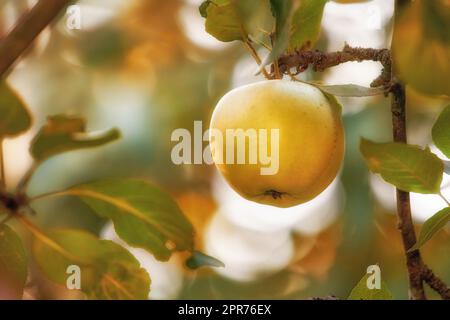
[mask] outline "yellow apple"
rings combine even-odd
[[[322,192],[335,178],[340,168],[344,152],[344,137],[340,106],[333,99],[326,96],[317,88],[304,83],[280,80],[269,80],[243,86],[230,91],[218,102],[211,119],[209,140],[213,159],[219,171],[235,191],[248,200],[279,207],[289,207],[309,201]],[[249,133],[240,145],[231,133],[239,131]],[[246,161],[237,161],[239,150],[242,146]],[[256,162],[251,160],[251,154],[257,155]],[[256,138],[260,140],[252,144],[250,140]],[[271,158],[271,164],[267,160],[267,156]],[[251,135],[256,129],[257,135]],[[267,139],[263,139],[265,132]],[[261,156],[266,152],[266,157]]]

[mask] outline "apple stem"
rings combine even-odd
[[[450,300],[450,288],[438,277],[434,274],[434,273],[428,266],[424,265],[423,268],[423,272],[422,276],[424,281],[434,290],[439,293],[441,297],[445,300]]]

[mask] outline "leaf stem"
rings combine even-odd
[[[278,61],[275,61],[273,65],[274,67],[274,75],[275,79],[282,79],[282,76],[280,72]]]
[[[386,90],[385,94],[392,94],[391,105],[393,136],[395,142],[403,143],[407,143],[406,126],[406,101],[405,90],[402,84],[396,81],[392,74],[392,65],[390,51],[387,49],[355,48],[345,45],[343,50],[337,52],[325,53],[318,51],[299,51],[292,54],[281,56],[278,60],[279,69],[282,74],[286,74],[295,80],[295,75],[306,70],[311,64],[314,71],[323,71],[328,68],[350,61],[362,61],[366,60],[377,61],[383,65],[383,69],[379,77],[372,82],[371,87],[382,87]],[[438,282],[445,283],[435,275],[431,278],[432,270],[424,266],[419,250],[408,251],[416,242],[416,236],[413,222],[411,214],[410,199],[409,193],[397,189],[397,197],[398,227],[401,234],[406,260],[410,292],[411,299],[426,299],[424,288],[424,281],[428,283],[434,290],[439,292],[444,299],[447,297],[441,293],[443,288],[432,285]],[[448,200],[441,194],[440,195],[448,205]],[[291,72],[291,68],[296,68],[296,73]],[[275,72],[276,66],[274,65],[271,71]]]
[[[312,65],[314,71],[323,71],[328,68],[350,61],[357,61],[370,60],[380,62],[383,66],[383,70],[379,77],[372,82],[371,87],[384,87],[386,95],[388,93],[392,95],[391,105],[393,136],[395,142],[403,143],[407,143],[406,126],[406,101],[405,90],[402,84],[396,81],[392,74],[392,65],[390,51],[386,49],[360,48],[355,48],[345,45],[344,50],[336,52],[326,53],[318,51],[301,51],[279,57],[278,62],[281,73],[289,75],[292,79],[296,79],[295,75],[307,69],[309,65]],[[439,282],[445,285],[443,281],[433,274],[431,270],[424,265],[419,250],[408,251],[416,244],[416,236],[413,222],[411,214],[410,199],[409,193],[397,189],[397,197],[398,227],[400,231],[404,248],[409,283],[410,295],[411,299],[426,299],[424,288],[424,282],[428,283],[431,288],[440,293],[442,298],[446,300],[447,296],[442,294],[442,285],[438,287],[433,285]],[[296,73],[291,72],[292,67],[297,69]],[[450,204],[446,198],[445,203]],[[275,71],[275,67],[271,70]]]
[[[290,54],[281,56],[277,61],[281,74],[289,74],[292,67],[298,71],[293,75],[295,75],[304,71],[311,65],[314,71],[323,71],[328,68],[333,67],[348,62],[355,61],[359,62],[364,61],[376,61],[382,63],[383,69],[379,77],[374,80],[371,84],[371,87],[378,87],[380,86],[389,87],[391,80],[391,62],[390,51],[387,49],[376,49],[370,48],[352,47],[345,43],[343,50],[334,52],[326,53],[315,50],[311,51],[300,51]]]

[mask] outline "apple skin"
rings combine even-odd
[[[268,167],[258,160],[258,164],[248,164],[249,142],[246,143],[246,164],[231,164],[221,163],[217,153],[218,147],[214,138],[210,134],[210,146],[216,166],[225,179],[235,191],[248,200],[278,207],[291,207],[311,200],[323,191],[335,178],[341,166],[344,153],[344,134],[340,106],[327,98],[318,88],[304,83],[281,80],[268,80],[247,85],[234,89],[221,98],[212,115],[210,129],[220,130],[224,138],[223,150],[225,159],[226,145],[231,142],[226,140],[226,129],[268,129],[268,147],[269,154],[271,149],[270,129],[279,129],[279,169],[275,175],[261,175],[261,167]],[[235,143],[235,155],[237,148]]]
[[[358,3],[367,2],[370,0],[334,0],[332,1],[337,2],[343,4],[347,4]]]

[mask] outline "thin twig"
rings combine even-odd
[[[58,15],[72,0],[40,0],[33,8],[21,17],[13,29],[9,32],[5,38],[1,39],[0,46],[0,77],[3,77],[6,73],[33,42],[38,36]]]
[[[262,61],[259,56],[257,52],[249,40],[244,42],[246,48],[247,48],[250,53],[257,64],[259,66],[261,65]],[[271,79],[270,75],[267,72],[265,68],[262,68],[262,72],[265,78],[267,79]]]
[[[410,199],[409,193],[398,189],[396,190],[397,198],[398,225],[402,238],[406,259],[406,264],[408,271],[410,294],[411,299],[418,300],[422,300],[426,299],[423,283],[422,275],[423,265],[422,259],[419,250],[409,251],[416,243],[416,236],[413,222],[411,214]],[[406,126],[406,99],[404,87],[400,83],[396,83],[391,89],[392,98],[391,101],[391,106],[393,133],[393,138],[394,142],[403,143],[407,143]]]
[[[6,176],[5,172],[4,159],[3,144],[4,140],[2,139],[0,139],[0,190],[5,190],[6,188]]]
[[[438,195],[442,198],[445,203],[450,207],[450,202],[442,193],[442,191],[439,191]]]
[[[273,65],[274,65],[274,78],[276,79],[280,79],[282,78],[278,63],[278,61],[275,61]]]

